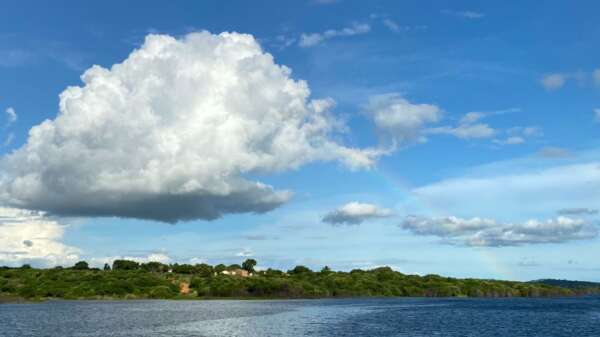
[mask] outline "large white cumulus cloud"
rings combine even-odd
[[[291,194],[248,179],[247,175],[289,170],[315,160],[339,160],[352,168],[371,166],[379,151],[352,149],[336,143],[329,137],[339,124],[327,113],[333,102],[329,100],[309,100],[310,90],[305,82],[293,80],[287,67],[275,64],[271,55],[265,52],[251,35],[232,33],[213,34],[202,32],[188,35],[179,40],[166,35],[148,35],[144,44],[123,62],[108,69],[98,66],[89,69],[82,75],[83,87],[68,87],[60,96],[60,114],[53,120],[47,120],[31,129],[27,144],[2,160],[1,200],[15,207],[47,211],[59,215],[132,217],[170,222],[195,219],[214,219],[226,213],[269,211],[288,200]]]

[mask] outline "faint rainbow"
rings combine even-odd
[[[392,183],[394,192],[401,198],[407,198],[411,204],[416,205],[423,212],[427,212],[433,216],[449,216],[446,212],[438,208],[426,200],[412,193],[415,187],[409,180],[401,176],[384,164],[380,163],[377,168],[372,171],[386,184]],[[474,252],[479,255],[481,259],[491,270],[498,278],[510,280],[515,279],[514,274],[496,254],[486,247],[481,249],[473,249]]]

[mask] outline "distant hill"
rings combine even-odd
[[[600,289],[600,283],[596,282],[576,281],[571,280],[551,279],[542,279],[538,280],[534,280],[529,282],[530,283],[541,284],[558,287],[570,289],[598,288]]]

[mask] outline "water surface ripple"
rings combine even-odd
[[[487,336],[510,337],[563,337],[600,337],[600,297],[539,299],[422,299],[409,298],[387,299],[302,300],[278,301],[56,301],[34,304],[0,304],[0,337],[27,337],[31,336],[64,337],[138,337],[171,336],[175,337],[208,336],[317,336],[367,336],[446,337],[453,336],[470,337]]]

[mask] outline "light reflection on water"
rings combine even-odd
[[[77,302],[63,301],[29,304],[0,305],[0,337],[28,337],[33,336],[62,337],[148,337],[161,336],[186,337],[249,336],[398,336],[402,337],[459,336],[544,337],[548,336],[583,337],[600,336],[600,298],[550,299],[401,299],[369,299],[282,301],[114,301],[110,302],[84,301]]]

